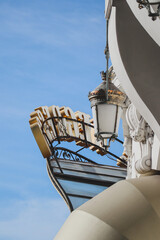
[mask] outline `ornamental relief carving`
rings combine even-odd
[[[152,145],[154,133],[147,123],[137,110],[133,104],[132,102],[128,107],[126,111],[126,119],[129,129],[129,133],[132,143],[132,154],[130,154],[130,156],[128,160],[128,175],[131,177],[137,177],[137,175],[144,174],[151,172],[152,152]],[[127,144],[127,140],[125,144],[127,145]]]

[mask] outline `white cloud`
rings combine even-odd
[[[65,204],[62,200],[54,199],[47,199],[34,199],[26,201],[18,201],[11,204],[13,205],[8,206],[4,209],[0,209],[1,213],[0,222],[0,240],[4,239],[21,240],[33,240],[37,239],[39,240],[50,239],[52,240],[61,227],[64,222],[69,214],[69,210]]]

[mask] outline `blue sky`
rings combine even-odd
[[[0,240],[18,240],[53,239],[53,238],[69,214],[69,210],[54,188],[52,186],[46,171],[46,163],[41,154],[31,133],[28,121],[29,115],[36,107],[44,105],[51,106],[51,105],[68,106],[75,111],[79,110],[91,114],[90,105],[87,95],[89,91],[94,89],[100,82],[100,71],[105,70],[105,59],[104,55],[105,39],[104,0],[66,0],[62,0],[58,1],[54,0],[0,0],[0,7],[0,105],[1,109],[0,128],[1,133],[0,144]],[[119,153],[120,149],[117,147],[114,152]]]

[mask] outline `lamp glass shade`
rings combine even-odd
[[[152,20],[156,20],[156,17],[159,16],[160,16],[159,8],[160,6],[160,1],[158,0],[149,0],[144,3],[146,4],[145,7],[146,7],[148,11],[148,15],[152,17]],[[143,1],[142,4],[143,6]]]
[[[92,112],[93,116],[94,124],[95,135],[98,135],[103,138],[109,138],[113,136],[113,135],[118,136],[118,133],[119,123],[122,111],[121,107],[117,106],[117,105],[105,103],[101,103],[101,104],[94,105],[92,108]]]
[[[160,1],[156,0],[151,0],[147,1],[151,4],[155,4],[153,5],[151,5],[153,11],[156,12],[157,12],[157,9],[160,3]],[[156,5],[156,3],[157,3],[157,4]]]

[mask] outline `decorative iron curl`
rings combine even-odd
[[[77,153],[71,150],[65,148],[59,147],[55,147],[53,151],[53,156],[52,154],[51,159],[57,159],[73,161],[86,163],[90,163],[98,165],[97,164],[97,163],[89,159],[84,156]]]
[[[85,160],[83,161],[82,160],[80,157],[76,156],[74,160],[78,162],[83,162],[87,162]]]
[[[64,151],[63,154],[63,158],[66,159],[71,160],[72,156],[71,158],[71,153],[67,151]]]

